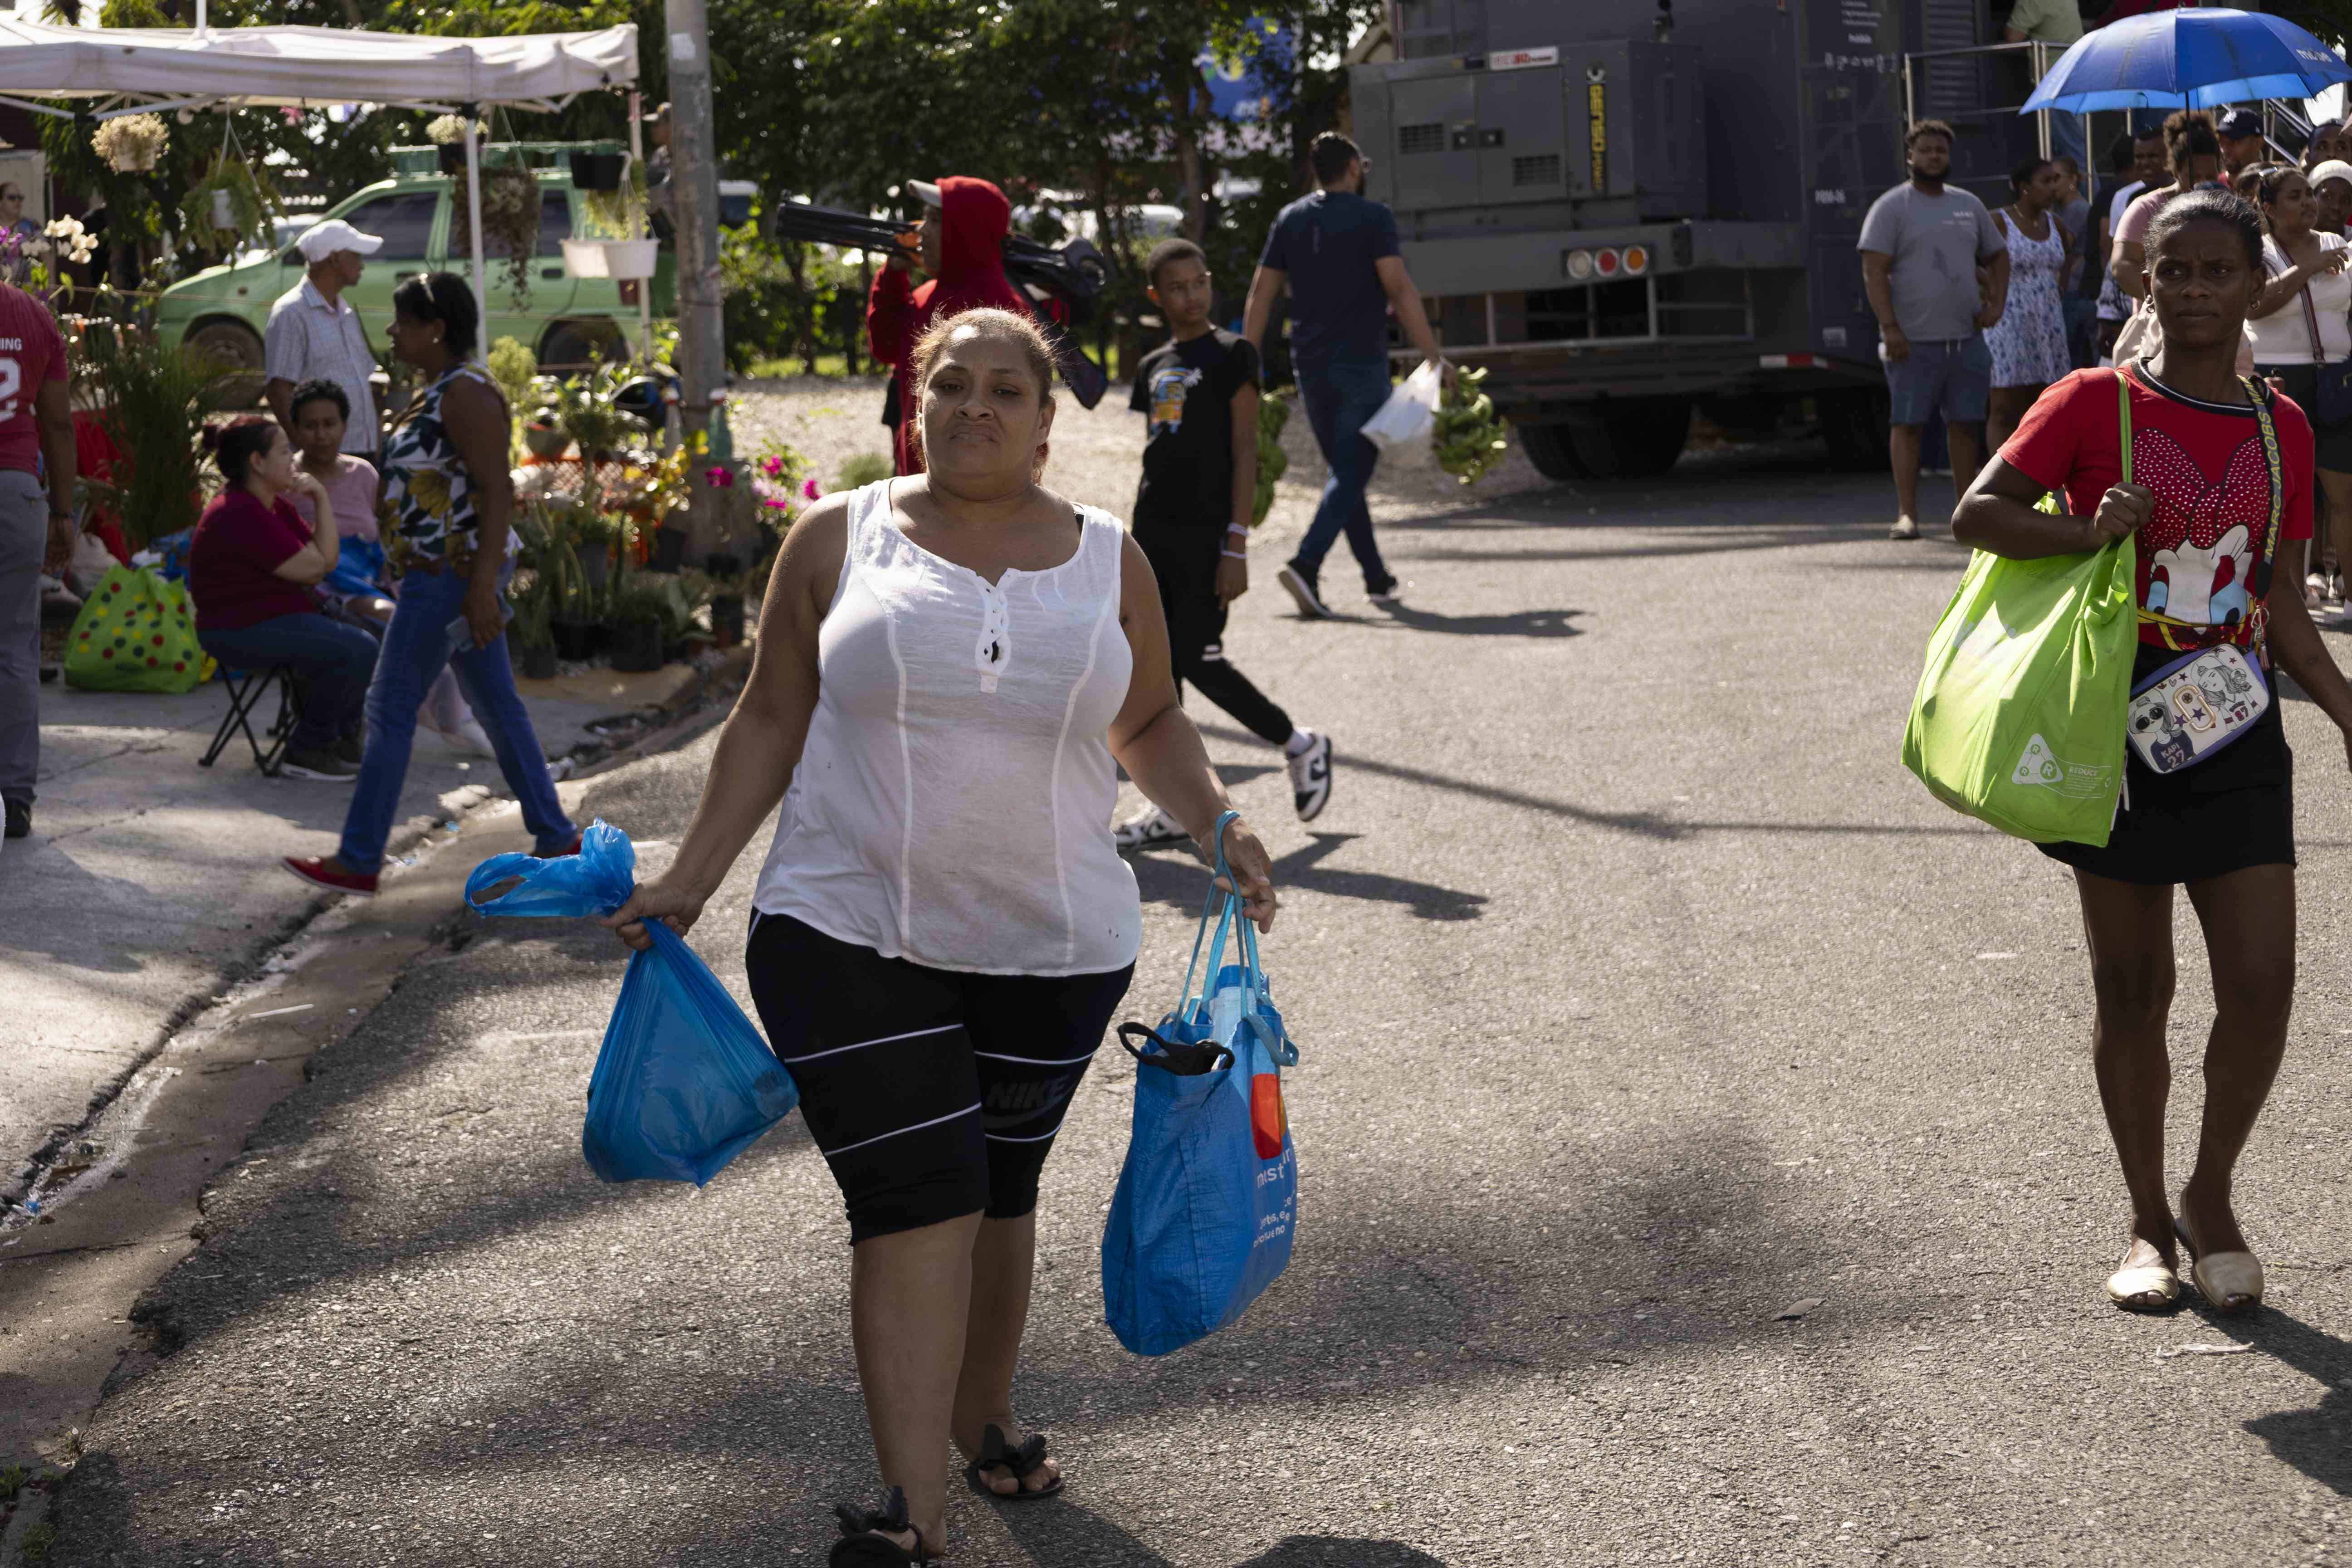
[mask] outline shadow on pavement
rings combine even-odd
[[[1276,860],[1274,868],[1277,889],[1307,890],[1336,897],[1406,905],[1416,918],[1444,921],[1477,919],[1488,900],[1486,895],[1384,874],[1324,867],[1320,864],[1360,834],[1312,833],[1312,843]],[[1167,855],[1139,855],[1131,859],[1141,896],[1147,900],[1192,910],[1208,896],[1205,870],[1186,847]]]
[[[2324,1391],[2316,1405],[2278,1412],[2245,1423],[2245,1429],[2266,1442],[2276,1458],[2342,1496],[2352,1496],[2352,1448],[2347,1447],[2347,1424],[2352,1424],[2352,1395],[2340,1385],[2352,1377],[2352,1344],[2315,1328],[2272,1305],[2265,1305],[2258,1316],[2244,1321],[2199,1310],[2211,1328],[2280,1361],[2320,1384]]]
[[[1359,754],[1346,754],[1338,761],[1339,769],[1362,771],[1644,837],[1668,841],[1683,840],[1711,832],[1843,835],[1933,836],[1975,835],[1991,830],[1963,823],[1930,825],[1811,823],[1681,819],[1653,811],[1606,812],[1564,801],[1454,778],[1420,768],[1370,760]],[[1247,741],[1253,738],[1221,725],[1202,725],[1202,732],[1223,741]]]
[[[1176,1563],[1118,1526],[1066,1499],[1056,1507],[1024,1514],[1017,1509],[1000,1510],[1008,1535],[1038,1563],[1084,1563],[1111,1568],[1176,1568]],[[1393,1540],[1296,1535],[1287,1537],[1265,1552],[1234,1564],[1234,1568],[1446,1568],[1443,1559]]]
[[[1655,559],[1769,551],[1819,544],[1856,543],[1884,537],[1880,531],[1855,526],[1759,529],[1744,525],[1737,535],[1654,545],[1508,549],[1444,548],[1395,552],[1394,559],[1401,563],[1542,563]],[[1593,523],[1594,528],[1628,527],[1657,528],[1663,526],[1652,520],[1636,524]]]
[[[1395,1541],[1324,1536],[1290,1536],[1267,1552],[1239,1564],[1235,1568],[1307,1568],[1310,1565],[1336,1565],[1339,1568],[1444,1568],[1443,1560]]]
[[[1559,638],[1580,635],[1570,620],[1587,613],[1577,609],[1535,610],[1505,614],[1453,616],[1415,606],[1396,604],[1384,610],[1388,620],[1411,630],[1472,636],[1494,636]]]

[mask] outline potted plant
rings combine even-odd
[[[571,449],[572,437],[561,426],[556,410],[544,406],[529,417],[522,426],[522,440],[526,448],[532,456],[544,459],[561,458]]]
[[[714,644],[720,651],[731,648],[745,641],[745,593],[747,583],[737,557],[713,553],[707,563],[709,574],[709,618]]]
[[[616,584],[612,596],[610,612],[612,666],[616,671],[646,672],[662,667],[675,580],[640,572],[627,575]]]
[[[96,417],[119,451],[117,473],[131,475],[121,505],[121,525],[135,546],[169,536],[192,527],[205,491],[201,442],[205,415],[218,405],[222,383],[217,365],[132,323],[100,319],[84,321],[71,346],[77,380],[84,386],[103,387],[105,398]],[[128,303],[102,293],[100,303]]]
[[[642,167],[629,158],[624,175],[611,191],[590,191],[581,207],[578,232],[562,242],[566,270],[574,279],[651,279],[658,256],[658,241],[642,237],[646,231],[646,189]]]
[[[555,424],[578,446],[583,462],[591,464],[608,459],[621,446],[634,424],[614,400],[625,377],[618,367],[602,364],[587,374],[569,376],[555,388]]]
[[[512,595],[516,614],[512,626],[514,646],[518,651],[520,672],[528,679],[551,679],[558,673],[558,657],[551,628],[553,583],[547,574],[535,568],[529,583]]]
[[[568,156],[574,189],[587,193],[608,194],[618,190],[628,161],[627,154],[618,152],[574,150]]]
[[[534,172],[520,163],[509,161],[481,167],[479,197],[485,250],[490,258],[504,261],[508,283],[517,303],[527,303],[540,223],[541,188]],[[471,254],[471,197],[463,170],[454,175],[448,247],[452,258]]]
[[[438,165],[444,174],[459,174],[465,171],[467,163],[465,147],[466,121],[462,116],[452,113],[439,116],[426,126],[426,137],[436,146]],[[476,125],[477,144],[487,135],[487,126],[478,121]]]
[[[181,202],[180,212],[184,231],[205,249],[219,253],[232,252],[246,237],[267,234],[278,205],[276,194],[242,157],[231,157],[227,142],[205,178],[190,188]]]
[[[168,129],[160,115],[144,113],[114,117],[102,122],[92,134],[92,148],[116,174],[152,172],[168,141]]]

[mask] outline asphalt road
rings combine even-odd
[[[1962,562],[1949,542],[1886,542],[1884,482],[1826,476],[1794,451],[1691,463],[1651,486],[1522,495],[1385,526],[1407,607],[1370,612],[1338,560],[1324,576],[1351,619],[1302,624],[1266,584],[1235,616],[1231,655],[1339,747],[1336,797],[1311,832],[1292,821],[1276,761],[1218,722],[1212,746],[1279,859],[1286,907],[1265,957],[1304,1054],[1287,1086],[1304,1189],[1297,1261],[1241,1326],[1156,1363],[1127,1356],[1101,1324],[1097,1247],[1127,1130],[1132,1070],[1105,1053],[1046,1167],[1040,1282],[1021,1396],[1071,1476],[1065,1500],[1021,1510],[953,1501],[956,1563],[1276,1565],[2305,1563],[2344,1551],[2352,1214],[2343,1179],[2348,787],[2340,751],[2307,703],[2286,715],[2301,757],[2305,978],[2286,1071],[2241,1173],[2241,1212],[2270,1269],[2272,1305],[2252,1322],[2122,1316],[2099,1293],[2126,1215],[2087,1068],[2088,983],[2070,884],[2052,863],[1936,805],[1895,761],[1921,646]],[[59,1564],[782,1564],[822,1562],[832,1503],[873,1493],[846,1331],[845,1226],[828,1174],[793,1117],[705,1190],[597,1184],[577,1152],[583,1089],[622,965],[602,932],[515,921],[415,971],[272,1115],[205,1205],[212,1236],[142,1308],[166,1355],[106,1402],[59,1510]],[[1171,1001],[1204,874],[1172,853],[1139,866],[1148,924],[1131,1016]],[[590,807],[654,846],[683,830],[709,739],[594,784]],[[2200,950],[2186,944],[2177,1018],[2176,1160],[2190,1148],[2208,995]],[[697,931],[698,947],[740,993],[751,857]]]

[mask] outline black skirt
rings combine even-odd
[[[2144,764],[2136,751],[2126,748],[2124,801],[2106,845],[2098,848],[2071,841],[2037,846],[2051,858],[2113,880],[2155,887],[2208,879],[2258,865],[2295,863],[2293,835],[2292,753],[2284,734],[2283,700],[2273,671],[2271,706],[2250,731],[2204,762],[2172,774],[2157,774]],[[2141,645],[2131,679],[2135,689],[2152,673],[2183,656],[2170,649]]]
[[[2352,419],[2324,426],[2317,416],[2317,368],[2307,364],[2257,365],[2258,374],[2279,377],[2286,395],[2304,410],[2314,431],[2315,467],[2336,472],[2352,472]]]

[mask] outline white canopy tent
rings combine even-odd
[[[98,119],[137,113],[250,106],[320,107],[359,102],[442,112],[497,105],[553,111],[583,91],[635,87],[637,74],[636,27],[627,24],[593,32],[485,37],[442,37],[304,26],[208,27],[200,15],[196,28],[76,28],[0,16],[0,102],[63,118],[75,112],[42,100],[97,100]],[[466,139],[474,289],[481,300],[485,276],[479,189],[479,150],[469,114]]]

